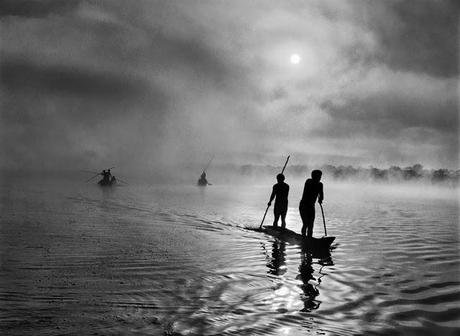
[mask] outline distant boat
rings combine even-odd
[[[209,167],[214,158],[214,155],[203,170],[201,175],[197,182],[197,185],[200,186],[205,186],[210,185],[212,184],[208,182],[206,178],[206,171]]]
[[[198,186],[207,186],[208,184],[207,180],[205,178],[204,180],[200,178],[197,183]]]
[[[206,174],[204,170],[197,182],[197,185],[200,186],[205,186],[209,185],[209,184],[206,178]]]
[[[98,182],[98,185],[102,187],[109,187],[114,186],[117,182],[116,178],[113,175],[112,178],[109,180],[105,180],[103,179]]]

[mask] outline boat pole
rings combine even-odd
[[[212,162],[214,158],[214,154],[208,163],[203,170],[204,173],[207,169],[208,169]]]
[[[290,154],[287,158],[287,159],[284,166],[283,167],[282,172],[281,170],[281,174],[283,174],[289,160],[290,156]]]
[[[325,232],[325,236],[327,236],[327,232],[326,227],[325,218],[323,208],[321,203],[319,203],[321,209],[323,221],[324,228]]]
[[[267,213],[270,206],[271,205],[267,205],[267,207],[264,214],[263,218],[259,227],[259,231],[261,229],[265,219]],[[289,160],[290,156],[290,154],[287,158],[287,159],[285,163],[281,172],[281,174],[283,174]]]
[[[264,214],[263,218],[259,227],[259,229],[261,229],[265,219],[267,213],[270,206],[268,204]]]
[[[87,182],[91,181],[93,179],[102,173],[98,173],[86,181]]]

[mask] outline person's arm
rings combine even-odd
[[[275,186],[273,186],[272,192],[270,198],[270,199],[267,205],[270,206],[271,204],[271,203],[275,197]]]
[[[324,197],[323,189],[323,185],[324,184],[320,183],[319,193],[319,197],[318,201],[321,205],[322,204]]]

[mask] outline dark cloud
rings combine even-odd
[[[75,15],[63,19],[55,16],[43,20],[11,19],[6,22],[8,37],[0,63],[0,78],[4,94],[1,118],[3,136],[11,140],[1,146],[7,159],[1,165],[11,167],[27,165],[58,168],[71,163],[75,165],[98,165],[107,160],[121,162],[126,167],[146,170],[154,159],[156,167],[179,157],[193,158],[198,149],[224,142],[219,139],[231,136],[221,130],[230,129],[229,118],[220,107],[228,98],[221,95],[222,89],[231,89],[238,66],[230,67],[231,61],[222,55],[222,51],[208,42],[196,23],[183,22],[189,29],[174,32],[166,28],[171,25],[167,19],[165,30],[138,17],[124,17],[118,12],[108,12],[104,6],[83,5]],[[202,127],[205,122],[214,123],[214,127]],[[42,35],[46,37],[39,43],[34,42]],[[21,40],[16,39],[21,31]]]
[[[323,1],[320,6],[322,14],[334,23],[350,23],[361,28],[372,35],[376,43],[376,49],[364,49],[359,40],[365,38],[364,34],[356,35],[357,39],[353,45],[347,46],[344,50],[344,57],[350,61],[354,58],[372,65],[379,64],[385,64],[395,70],[422,73],[439,77],[453,77],[459,73],[458,62],[459,20],[460,2],[456,0],[421,0],[413,1],[397,0],[375,1],[360,0],[338,1]]]
[[[436,162],[438,152],[444,151],[453,158],[449,164],[456,164],[458,125],[457,87],[453,82],[457,75],[458,5],[453,1],[410,1],[324,0],[272,2],[222,1],[31,1],[0,1],[0,15],[11,16],[0,22],[3,43],[0,64],[2,92],[2,135],[12,140],[3,145],[13,166],[49,160],[55,166],[69,162],[98,163],[115,159],[140,167],[200,160],[202,153],[214,152],[225,160],[251,160],[251,156],[263,160],[264,155],[276,156],[287,151],[308,157],[338,158],[338,154],[357,160],[362,157],[371,162],[375,158],[415,158],[417,162]],[[298,53],[303,59],[297,66],[289,63],[291,53]],[[419,151],[409,151],[416,145]]]
[[[40,93],[55,94],[65,94],[91,98],[119,100],[145,95],[148,91],[146,83],[139,79],[127,75],[123,76],[119,74],[87,69],[80,67],[76,67],[61,65],[55,65],[39,64],[24,59],[8,57],[3,57],[0,62],[0,77],[2,86],[7,89],[13,91],[33,91],[37,94]]]
[[[58,169],[69,165],[84,166],[94,162],[96,166],[109,159],[113,162],[122,159],[125,166],[136,165],[136,161],[146,153],[158,153],[167,110],[164,106],[148,99],[135,102],[131,100],[129,103],[111,102],[64,95],[46,95],[23,91],[13,92],[3,97],[0,124],[6,126],[2,130],[2,137],[9,140],[2,143],[2,150],[6,153],[3,161],[4,167],[29,166],[48,169]]]
[[[68,12],[74,10],[82,0],[0,0],[0,16],[13,16],[37,18],[40,17],[45,17],[51,14],[55,14]]]
[[[365,126],[360,133],[368,135],[376,135],[380,133],[387,135],[411,127],[420,127],[431,128],[441,132],[458,132],[458,123],[459,119],[457,111],[457,104],[453,101],[438,101],[426,103],[427,102],[408,99],[392,95],[388,96],[383,94],[364,98],[360,100],[354,99],[348,100],[346,104],[337,106],[331,103],[324,103],[323,107],[335,121],[338,127],[346,120],[354,124],[360,124]]]
[[[393,69],[425,73],[435,76],[446,77],[452,77],[458,74],[459,13],[460,7],[460,2],[455,0],[434,1],[430,0],[408,1],[393,0],[384,2],[390,15],[384,15],[369,23],[370,28],[375,30],[380,43],[379,57],[380,61],[389,64]]]
[[[219,53],[218,49],[208,45],[204,39],[199,36],[191,37],[184,37],[160,32],[156,32],[150,36],[152,41],[150,55],[158,62],[156,67],[164,66],[165,68],[178,67],[194,73],[194,77],[204,80],[210,80],[216,84],[224,85],[230,82],[236,69],[231,69],[229,65],[224,58]]]

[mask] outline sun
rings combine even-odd
[[[301,57],[297,54],[291,54],[290,59],[291,64],[294,64],[295,65],[300,63],[301,59]]]

